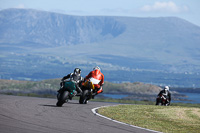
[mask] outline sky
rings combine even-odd
[[[171,16],[178,17],[186,20],[196,25],[200,26],[200,0],[0,0],[0,10],[11,8],[35,9],[40,10],[54,12],[71,15],[88,16],[118,16],[139,17],[166,17]]]

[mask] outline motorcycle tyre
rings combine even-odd
[[[80,95],[79,103],[82,104],[87,104],[88,102],[88,96],[87,96],[89,92],[88,90],[84,90],[81,96]]]
[[[62,107],[62,105],[67,102],[68,102],[68,98],[69,92],[68,91],[64,91],[62,94],[58,94],[57,96],[58,100],[56,104],[57,105],[55,106]],[[60,96],[59,97],[59,95],[60,95]]]
[[[156,105],[160,106],[164,105],[163,104],[161,99],[156,99]]]

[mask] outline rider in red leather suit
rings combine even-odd
[[[103,92],[103,88],[102,87],[104,83],[104,76],[101,72],[99,67],[97,66],[92,69],[94,70],[90,72],[85,78],[86,80],[90,79],[90,80],[94,85],[97,90],[97,94],[102,93]]]

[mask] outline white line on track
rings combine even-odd
[[[163,133],[158,131],[147,129],[148,128],[144,128],[132,125],[118,121],[107,117],[100,114],[95,111],[99,109],[99,108],[113,106],[118,106],[116,105],[107,105],[109,106],[105,106],[97,107],[90,110],[96,115],[101,117],[112,121],[117,123],[125,125],[136,128],[141,129],[148,131],[150,131],[156,133]]]

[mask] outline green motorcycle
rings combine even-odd
[[[58,100],[56,104],[56,106],[61,107],[62,107],[63,104],[68,102],[68,100],[72,100],[72,96],[73,98],[77,93],[76,89],[76,85],[75,81],[68,81],[64,82],[61,82],[60,84],[61,86],[59,90],[58,89],[57,100]]]

